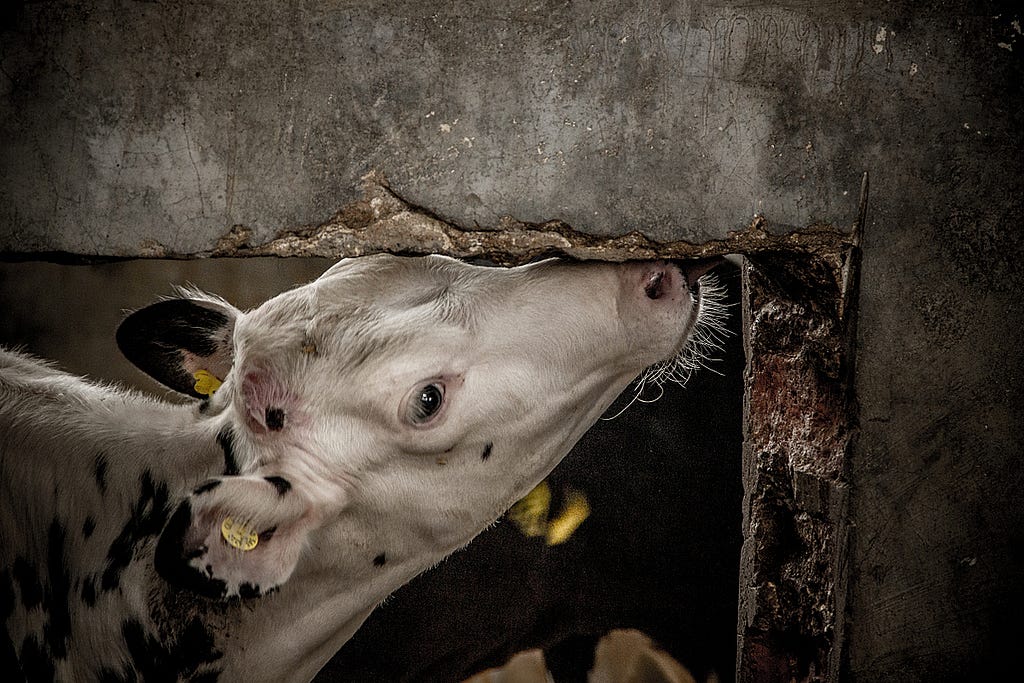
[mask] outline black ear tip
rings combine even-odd
[[[186,354],[200,358],[219,357],[226,353],[223,346],[234,319],[228,306],[219,311],[213,304],[187,299],[171,299],[153,304],[129,314],[120,324],[115,335],[118,347],[126,358],[144,372],[171,389],[195,398],[205,398],[194,389],[195,378],[182,364]]]
[[[126,358],[138,366],[136,359],[139,357],[139,352],[144,343],[141,334],[144,328],[144,315],[146,308],[131,313],[120,322],[116,331],[115,338],[119,349]]]

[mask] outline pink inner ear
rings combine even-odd
[[[219,379],[224,380],[230,370],[230,360],[226,361],[216,354],[212,356],[206,357],[199,356],[184,350],[180,350],[182,366],[188,374],[194,376],[197,371],[204,370],[210,373]]]
[[[280,431],[297,419],[298,397],[266,370],[254,370],[244,374],[242,382],[242,392],[244,399],[247,420],[251,429],[259,434],[274,431]]]

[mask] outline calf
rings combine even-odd
[[[0,619],[0,666],[32,680],[309,680],[387,594],[469,541],[544,478],[631,379],[651,364],[666,368],[649,376],[666,377],[692,364],[709,306],[696,285],[707,264],[685,267],[665,262],[582,264],[549,261],[512,269],[482,268],[439,257],[405,258],[384,255],[340,262],[314,282],[281,295],[248,313],[194,291],[129,315],[117,333],[125,355],[157,380],[197,401],[180,406],[85,382],[17,353],[0,352]]]

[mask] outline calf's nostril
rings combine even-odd
[[[663,295],[661,284],[664,278],[664,271],[657,271],[649,276],[644,286],[646,295],[651,299],[658,299]]]
[[[285,421],[285,413],[283,409],[275,407],[268,407],[265,412],[265,423],[268,429],[272,431],[279,431],[283,429]]]

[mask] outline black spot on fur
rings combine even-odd
[[[14,645],[7,628],[8,618],[14,613],[15,595],[13,581],[9,571],[5,569],[0,574],[0,671],[4,672],[8,677],[17,680],[23,680],[25,676],[21,668]]]
[[[208,551],[208,547],[204,544],[198,546],[192,550],[185,553],[185,559],[191,560],[202,556]]]
[[[291,489],[291,485],[289,481],[279,476],[269,476],[264,479],[276,488],[279,495],[283,496]]]
[[[102,453],[96,456],[93,465],[93,470],[94,478],[100,493],[105,495],[107,488],[107,475],[108,463],[105,455]]]
[[[155,483],[151,473],[147,468],[140,477],[140,493],[127,522],[108,550],[107,563],[103,573],[101,585],[104,591],[111,591],[119,586],[121,573],[131,562],[139,545],[144,541],[159,534],[169,514],[169,496],[166,483]]]
[[[207,398],[201,401],[198,409],[200,414],[205,414],[209,410],[210,404],[210,400]]]
[[[97,675],[97,679],[98,683],[134,683],[138,680],[134,672],[118,672],[105,667]]]
[[[216,599],[223,598],[226,593],[226,585],[224,581],[212,578],[212,566],[210,576],[190,565],[184,546],[184,538],[191,525],[192,511],[188,500],[180,504],[163,531],[157,544],[154,557],[155,567],[160,576],[174,586],[190,590],[200,595]]]
[[[122,636],[135,666],[143,680],[171,680],[170,671],[165,670],[161,665],[162,648],[159,642],[151,635],[147,633],[141,623],[135,620],[129,620],[122,623]]]
[[[489,442],[485,446],[481,458],[485,462],[491,455],[493,447],[493,443]]]
[[[228,476],[238,475],[240,471],[234,451],[234,435],[231,427],[225,427],[218,433],[217,440],[224,453],[225,465],[224,474]]]
[[[202,484],[193,490],[193,495],[200,495],[208,492],[216,488],[221,484],[221,480],[217,479],[212,479]]]
[[[135,668],[143,681],[176,681],[180,679],[214,681],[220,672],[210,670],[199,673],[198,669],[220,658],[223,654],[215,648],[212,632],[199,619],[192,619],[172,639],[160,638],[146,630],[139,621],[131,619],[122,623],[122,635]]]
[[[265,421],[267,428],[273,431],[279,431],[284,428],[285,420],[285,413],[282,408],[268,407],[265,413]]]
[[[259,586],[247,582],[240,585],[238,590],[240,598],[249,599],[259,597],[261,593]]]
[[[38,682],[55,680],[55,666],[49,655],[45,652],[37,638],[33,635],[26,638],[22,644],[20,662],[25,679],[34,683]]]
[[[63,660],[67,655],[67,648],[71,633],[71,616],[70,612],[71,592],[70,570],[65,555],[66,529],[55,518],[51,523],[48,535],[47,556],[47,570],[49,585],[48,621],[44,626],[44,636],[52,657]]]
[[[385,565],[387,560],[385,553],[381,553],[375,557],[373,561],[374,566],[381,567]]]
[[[260,541],[265,543],[272,539],[277,530],[277,526],[273,526],[259,533],[259,537]]]
[[[83,523],[82,530],[82,534],[84,539],[89,539],[94,531],[95,529],[96,523],[93,517],[87,516]]]
[[[96,576],[85,577],[82,585],[81,592],[81,596],[82,600],[87,606],[91,607],[95,605],[97,596],[96,589]]]
[[[22,605],[26,610],[30,610],[38,606],[42,600],[42,588],[37,570],[33,567],[22,557],[17,557],[12,567],[14,580],[17,582],[21,596]]]
[[[128,620],[122,624],[122,635],[135,667],[144,681],[170,681],[176,679],[168,665],[168,654],[159,641],[151,634],[147,633],[141,623],[135,620]]]

